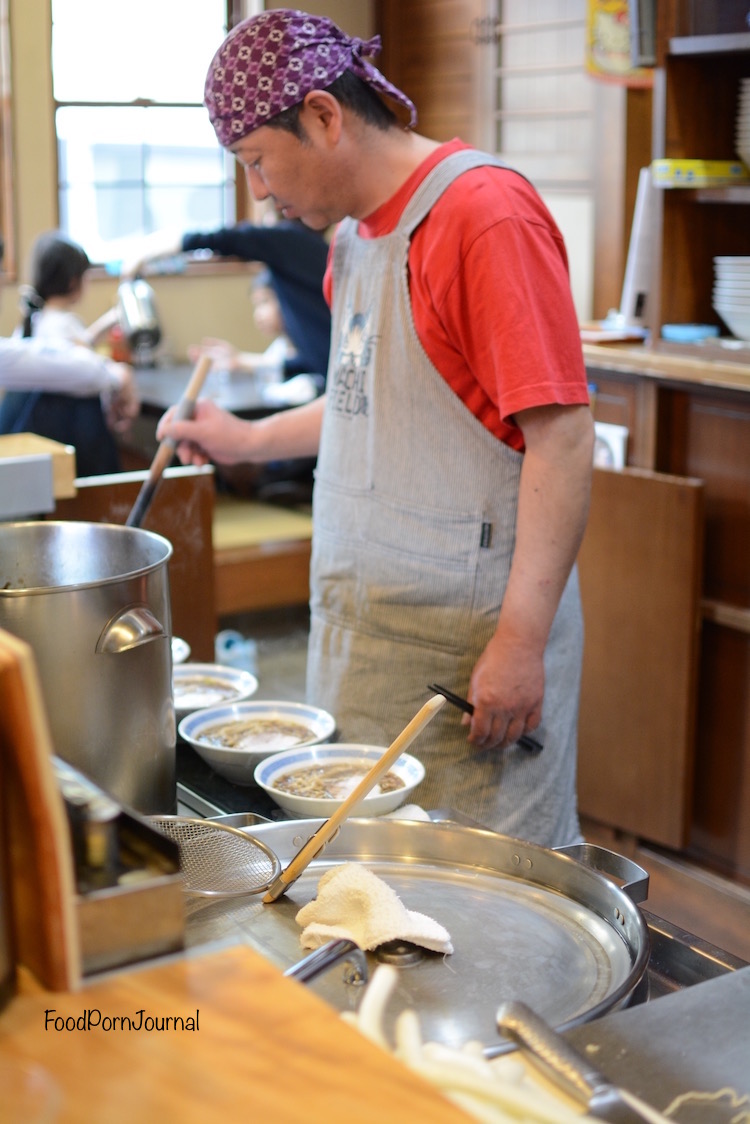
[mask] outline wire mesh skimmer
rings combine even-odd
[[[150,816],[151,823],[178,844],[181,871],[184,877],[187,891],[198,895],[220,897],[258,893],[266,890],[280,874],[281,866],[279,859],[271,849],[251,836],[237,829],[205,820],[179,816]]]

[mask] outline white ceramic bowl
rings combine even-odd
[[[195,711],[242,701],[254,695],[258,687],[258,679],[248,671],[218,664],[187,662],[173,668],[173,693],[176,715],[181,718]]]
[[[186,661],[189,657],[191,653],[190,645],[182,638],[173,637],[171,640],[171,648],[173,664],[177,665]]]
[[[715,302],[714,307],[723,321],[735,337],[740,340],[750,340],[750,311],[744,309],[738,310],[721,303]]]
[[[233,704],[196,711],[181,720],[178,727],[179,736],[192,746],[202,759],[221,775],[236,784],[253,785],[255,767],[262,759],[292,746],[313,745],[326,741],[335,731],[335,719],[325,711],[302,703],[290,702],[251,700]],[[232,746],[219,744],[217,731],[218,726],[238,743]]]
[[[281,808],[303,818],[330,817],[363,776],[382,755],[387,747],[378,747],[356,744],[333,744],[293,748],[274,754],[258,764],[255,770],[255,780],[259,787],[263,788]],[[335,764],[352,766],[352,773],[358,773],[355,779],[348,781],[346,789],[339,798],[301,796],[278,788],[275,783],[285,774],[310,768]],[[403,783],[401,787],[385,792],[376,787],[354,811],[353,815],[374,816],[385,814],[398,808],[411,794],[424,777],[425,769],[419,760],[407,754],[402,754],[390,769]]]

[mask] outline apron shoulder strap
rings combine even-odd
[[[448,186],[464,172],[483,166],[502,168],[521,174],[500,158],[491,154],[473,149],[467,149],[453,153],[445,158],[425,177],[407,203],[392,234],[398,233],[409,237],[429,212]],[[358,222],[350,217],[346,217],[338,225],[333,246],[344,246],[348,239],[357,237]]]
[[[429,173],[418,187],[408,202],[399,220],[396,229],[409,235],[414,231],[447,188],[464,172],[483,166],[490,166],[516,171],[499,157],[472,148],[453,153],[445,158]]]

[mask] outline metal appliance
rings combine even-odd
[[[154,365],[156,349],[161,339],[161,330],[154,292],[151,286],[143,278],[121,281],[118,290],[118,311],[120,323],[133,357],[134,366],[147,367]]]
[[[629,997],[628,1008],[639,1006],[746,967],[745,961],[649,912],[646,903],[638,907],[646,925],[650,948],[646,970]],[[239,788],[224,780],[210,769],[187,744],[181,744],[178,757],[177,784],[178,807],[186,814],[215,818],[225,816],[233,826],[246,826],[251,832],[256,825],[287,820],[288,816],[259,788]],[[462,818],[448,809],[429,813],[436,820],[455,818],[461,823]]]
[[[46,521],[0,524],[0,627],[29,644],[33,649],[56,753],[104,788],[113,797],[143,813],[168,813],[174,811],[176,732],[172,694],[171,619],[168,568],[173,546],[163,537],[141,529],[99,523]]]
[[[80,936],[82,974],[87,975],[181,949],[184,943],[185,914],[184,880],[181,874],[178,845],[138,815],[118,803],[83,773],[55,756],[52,764],[68,818],[76,886],[75,908]]]

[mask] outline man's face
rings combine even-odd
[[[322,230],[349,214],[345,189],[348,178],[342,174],[336,146],[329,143],[325,134],[319,130],[300,138],[283,129],[262,126],[232,146],[232,151],[244,168],[249,189],[257,200],[271,199],[283,217],[288,219],[299,218],[312,229]]]

